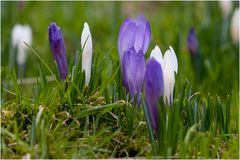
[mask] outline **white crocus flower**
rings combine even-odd
[[[156,45],[154,49],[152,51],[150,57],[152,57],[156,59],[159,63],[161,66],[163,71],[164,87],[164,101],[166,104],[166,97],[169,105],[172,105],[173,99],[173,94],[175,82],[175,71],[177,74],[178,68],[178,63],[176,55],[172,47],[170,46],[168,50],[165,53],[163,58],[163,56],[159,47]]]
[[[231,11],[233,7],[233,5],[232,1],[228,0],[223,0],[219,1],[219,3],[222,13],[224,17],[228,17],[231,12]]]
[[[239,41],[239,13],[240,15],[239,11],[240,11],[238,7],[234,12],[231,20],[231,34],[232,40],[236,43],[240,42]]]
[[[81,37],[81,46],[83,50],[82,55],[82,70],[85,70],[85,84],[87,84],[88,85],[90,80],[91,72],[92,56],[92,39],[89,27],[87,23],[85,21],[84,26]]]
[[[17,48],[17,61],[18,65],[22,66],[23,65],[26,63],[27,54],[27,50],[28,48],[24,43],[24,42],[28,44],[29,45],[31,45],[32,41],[32,31],[30,26],[28,25],[24,25],[16,24],[12,30],[12,46],[14,49]]]

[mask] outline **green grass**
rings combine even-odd
[[[1,152],[2,158],[20,158],[29,153],[32,158],[111,158],[125,157],[168,158],[228,158],[235,159],[239,158],[239,97],[238,92],[239,86],[239,44],[233,44],[229,33],[223,41],[222,37],[222,17],[217,2],[87,2],[28,2],[24,3],[23,11],[19,10],[17,2],[1,2],[2,8],[1,19],[7,23],[2,23],[1,72]],[[127,15],[136,15],[140,12],[144,12],[151,25],[152,33],[152,40],[146,56],[147,60],[153,47],[158,44],[163,52],[170,44],[174,49],[178,57],[179,69],[176,79],[173,108],[163,108],[163,102],[159,101],[160,113],[160,130],[157,138],[152,131],[149,118],[146,113],[147,109],[144,102],[138,110],[135,101],[129,102],[129,98],[125,93],[121,80],[121,68],[119,64],[117,45],[117,35],[121,24]],[[26,67],[26,77],[40,77],[33,83],[27,84],[17,76],[19,71],[17,67],[12,68],[8,67],[11,29],[16,22],[29,23],[33,28],[33,45],[29,49],[29,55]],[[60,81],[49,47],[47,35],[47,26],[54,20],[61,27],[66,45],[69,69],[69,74],[66,81]],[[80,37],[84,21],[88,22],[92,33],[94,50],[91,80],[89,86],[84,86],[84,77],[85,73],[81,71],[81,60]],[[191,26],[194,26],[199,40],[202,59],[201,64],[203,71],[201,79],[197,79],[186,45],[186,36]],[[78,56],[76,68],[74,68],[74,57]],[[53,76],[53,82],[46,79],[49,75]],[[44,107],[41,116],[39,110],[39,106]],[[235,8],[239,5],[234,3]]]

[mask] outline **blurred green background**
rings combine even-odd
[[[110,61],[118,61],[117,39],[120,26],[124,19],[129,16],[134,17],[143,12],[150,23],[152,31],[152,39],[145,59],[147,59],[155,45],[159,45],[163,54],[171,44],[177,54],[179,65],[179,71],[176,82],[176,91],[183,85],[185,78],[189,80],[195,91],[199,91],[205,96],[209,91],[212,95],[216,94],[224,96],[228,94],[237,96],[238,86],[238,75],[239,45],[232,42],[230,35],[229,27],[232,13],[238,6],[238,2],[233,2],[233,8],[228,19],[224,22],[228,25],[226,37],[222,38],[223,26],[223,17],[219,6],[219,2],[1,2],[2,8],[2,29],[1,66],[3,69],[8,67],[9,61],[9,53],[11,38],[11,30],[16,23],[28,24],[32,27],[33,35],[33,41],[32,46],[56,72],[56,69],[48,43],[48,25],[52,22],[56,22],[61,28],[64,37],[68,60],[69,64],[74,58],[76,51],[80,49],[80,40],[84,22],[88,22],[92,34],[93,40],[94,55],[99,54],[103,57]],[[197,80],[191,62],[190,54],[187,49],[186,41],[189,29],[194,26],[200,45],[200,50],[203,58],[202,65],[203,69],[202,80]],[[34,60],[30,51],[26,66],[26,77],[33,77],[37,75],[34,69]],[[1,80],[5,79],[4,73]]]

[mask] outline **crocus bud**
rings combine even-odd
[[[134,98],[134,96],[137,92],[138,96],[137,98],[138,106],[140,103],[140,93],[142,88],[142,84],[144,79],[145,67],[145,62],[144,55],[142,50],[139,50],[137,53],[134,47],[133,47],[124,53],[122,63],[122,74],[123,84],[126,89],[127,93],[130,92],[132,98]]]
[[[158,58],[161,56],[157,56],[155,60],[155,57],[151,57],[148,62],[146,66],[146,69],[144,81],[144,87],[146,102],[150,119],[153,127],[157,134],[158,127],[159,113],[158,106],[160,97],[164,95],[164,84],[163,73],[161,65],[158,61],[162,61]]]
[[[239,8],[238,8],[234,11],[231,21],[231,36],[234,43],[238,43],[239,41],[239,13],[240,15],[239,10]]]
[[[199,49],[199,45],[198,40],[196,36],[194,28],[191,28],[188,34],[187,41],[187,45],[188,49],[191,54],[191,56],[195,57],[198,53]]]
[[[16,24],[12,30],[12,46],[13,48],[17,48],[17,62],[19,66],[23,66],[26,62],[27,55],[27,51],[28,47],[24,44],[24,42],[28,44],[29,45],[31,45],[32,41],[32,31],[30,26],[28,25],[23,25],[17,24],[17,26]]]
[[[164,86],[164,100],[165,104],[168,103],[171,107],[173,100],[173,94],[175,82],[175,73],[177,73],[178,69],[178,64],[176,55],[172,47],[170,45],[170,49],[165,52],[164,59],[163,57],[160,48],[156,45],[154,49],[152,51],[150,57],[151,57],[155,58],[162,67],[163,72]],[[166,99],[167,97],[167,101],[166,103]]]
[[[191,28],[188,34],[187,39],[187,47],[191,57],[191,61],[194,69],[194,73],[195,73],[198,80],[201,80],[202,78],[202,60],[200,52],[199,43],[197,38],[195,32],[194,28]]]
[[[87,84],[88,85],[90,80],[91,74],[92,55],[92,39],[89,27],[87,23],[85,21],[84,26],[81,37],[81,46],[83,50],[82,53],[82,70],[86,71],[85,72],[85,84]]]
[[[144,15],[140,15],[135,19],[127,18],[123,23],[120,29],[119,35],[118,38],[118,48],[120,60],[122,60],[123,54],[133,47],[135,48],[136,52],[137,52],[140,50],[142,50],[143,54],[145,54],[148,48],[150,42],[151,36],[151,31],[149,22],[147,20]]]
[[[151,31],[149,22],[146,19],[142,14],[135,19],[127,18],[123,23],[120,29],[118,40],[118,48],[120,60],[122,67],[122,81],[127,93],[130,91],[130,92],[132,99],[137,92],[138,94],[138,105],[140,105],[140,97],[139,93],[141,92],[142,85],[144,77],[145,63],[144,55],[146,52],[148,48],[150,42],[151,36]]]
[[[232,1],[228,0],[222,0],[220,1],[219,2],[219,3],[223,16],[224,17],[230,16],[229,15],[233,7],[233,5]]]
[[[66,52],[64,44],[64,41],[61,30],[60,29],[55,23],[54,22],[50,24],[48,28],[49,36],[49,42],[52,53],[55,60],[57,64],[59,73],[62,80],[65,80],[67,76],[68,72],[68,68],[66,58]]]

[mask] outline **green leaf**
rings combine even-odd
[[[32,121],[31,134],[30,140],[30,144],[31,148],[33,148],[36,142],[36,127],[35,116],[33,116]]]
[[[143,109],[144,113],[144,115],[146,122],[148,130],[149,136],[150,141],[154,155],[158,155],[156,142],[155,141],[154,135],[153,131],[154,132],[152,127],[151,122],[148,111],[145,101],[143,97],[144,96],[141,96]]]
[[[114,108],[117,108],[125,106],[125,102],[121,101],[119,101],[111,104],[103,105],[104,106],[99,105],[97,106],[85,105],[85,107],[89,108],[84,110],[83,110],[78,113],[76,117],[79,118],[85,117],[90,115],[97,114],[97,113],[101,115],[106,113],[106,112],[110,111]]]

